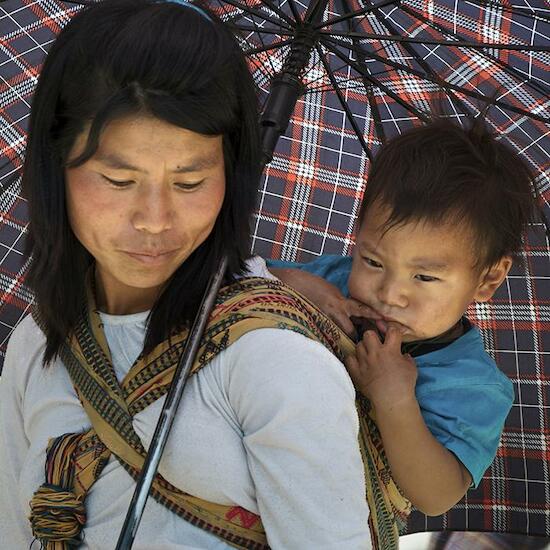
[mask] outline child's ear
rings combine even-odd
[[[507,275],[512,265],[513,261],[510,256],[504,256],[484,272],[481,277],[474,299],[475,301],[482,302],[488,301],[493,295],[497,289],[502,283]]]

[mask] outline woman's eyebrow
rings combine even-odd
[[[196,172],[214,167],[220,162],[218,156],[210,155],[203,155],[203,156],[193,159],[189,165],[181,166],[177,166],[173,173],[187,173]],[[142,168],[133,165],[118,155],[111,153],[106,154],[100,154],[95,157],[95,160],[114,169],[135,171],[138,172],[145,172]]]
[[[93,159],[114,169],[128,170],[137,171],[143,171],[138,167],[134,166],[130,163],[115,154],[109,154],[100,154],[96,155]]]
[[[197,172],[203,170],[209,169],[218,165],[220,160],[218,156],[208,155],[193,159],[192,163],[186,166],[179,166],[172,172],[177,173],[182,173]]]

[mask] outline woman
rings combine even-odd
[[[142,0],[108,0],[79,13],[60,35],[46,60],[34,100],[23,184],[30,210],[28,249],[33,259],[28,281],[36,297],[36,309],[15,330],[8,347],[0,388],[0,531],[3,547],[26,548],[37,538],[49,549],[72,545],[101,550],[114,547],[182,345],[208,279],[224,252],[229,260],[228,284],[242,274],[263,275],[261,263],[249,259],[249,227],[260,169],[256,103],[252,80],[236,42],[215,16],[188,4]],[[354,389],[340,361],[327,348],[331,327],[322,335],[315,312],[291,314],[286,322],[278,313],[249,314],[250,302],[275,300],[276,310],[295,299],[277,286],[247,279],[222,291],[193,375],[189,381],[133,548],[151,549],[194,548],[369,548],[371,543]],[[307,317],[302,326],[295,321],[299,314]]]

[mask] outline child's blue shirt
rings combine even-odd
[[[456,455],[472,476],[473,486],[477,487],[481,478],[495,456],[505,420],[513,404],[514,394],[512,383],[497,367],[494,361],[486,352],[478,329],[474,327],[448,345],[438,350],[414,357],[418,370],[416,396],[426,425],[437,440]],[[352,258],[332,255],[326,255],[305,264],[270,260],[266,261],[268,267],[301,269],[319,276],[338,287],[344,295],[348,296],[348,280],[351,269]]]

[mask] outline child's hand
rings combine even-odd
[[[415,388],[417,376],[416,364],[410,355],[402,355],[401,351],[402,335],[396,327],[389,323],[383,344],[374,331],[368,330],[364,333],[363,340],[356,345],[356,356],[348,356],[345,361],[348,371],[357,390],[367,397],[378,409],[390,410],[402,403],[415,399]]]

